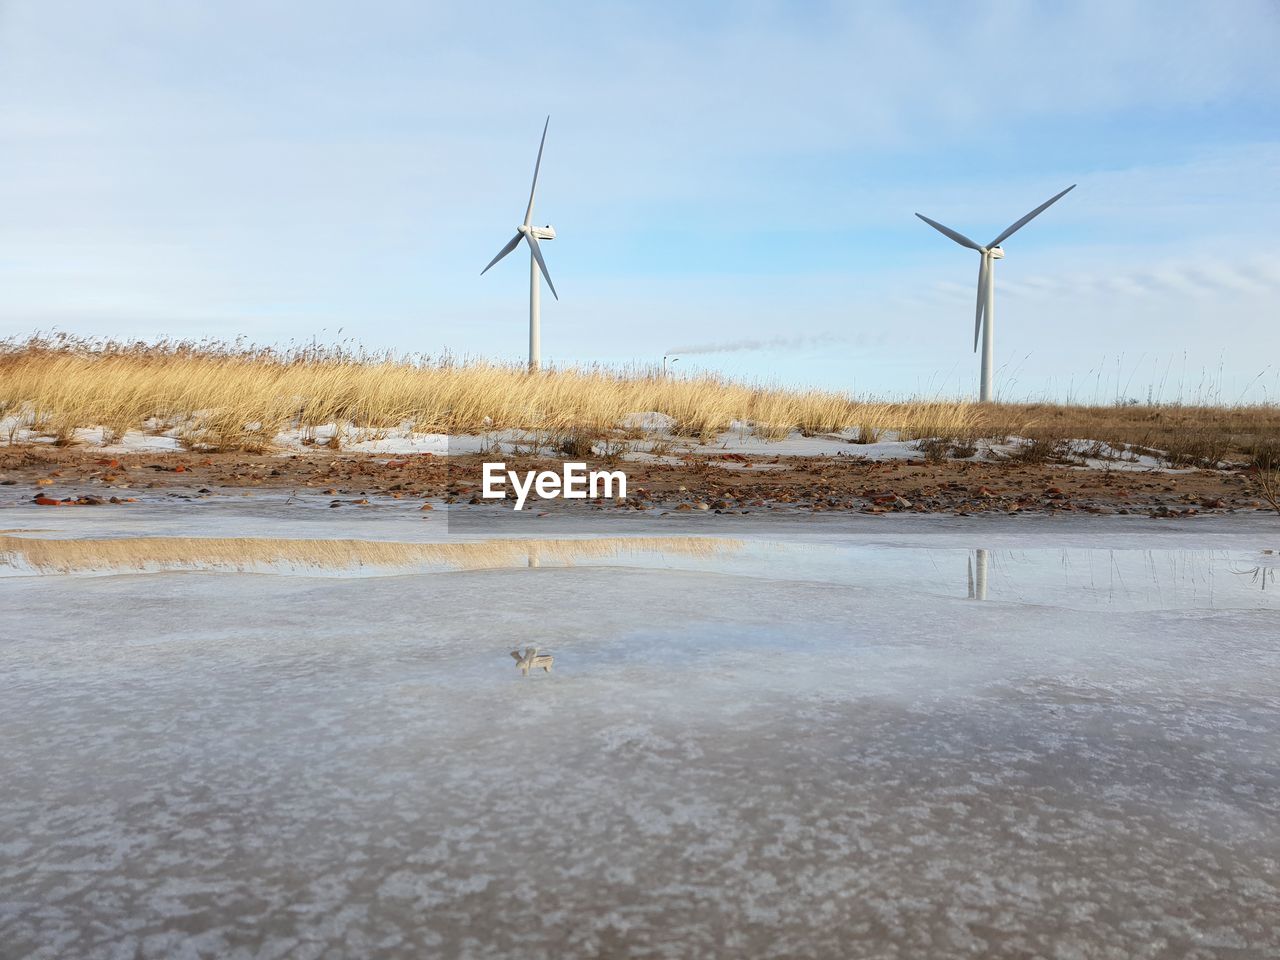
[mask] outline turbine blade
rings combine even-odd
[[[521,233],[516,233],[512,240],[507,243],[482,271],[481,275],[514,250],[518,245],[521,239]]]
[[[974,352],[977,353],[980,332],[985,318],[986,291],[989,280],[988,256],[983,255],[981,259],[978,281],[975,319]]]
[[[969,248],[982,252],[983,248],[967,237],[917,212],[916,216],[942,233],[954,241]]]
[[[1075,187],[1073,184],[1033,210],[1010,226],[987,246],[993,247],[998,245],[1041,213]]]
[[[524,225],[530,227],[534,202],[534,198],[547,131],[549,124],[549,114],[545,123],[537,157],[530,196],[524,220]]]
[[[544,261],[538,242],[531,232],[524,235],[528,241],[533,255],[555,298],[558,300],[558,296]]]

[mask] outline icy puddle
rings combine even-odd
[[[599,566],[661,569],[814,582],[992,601],[1138,609],[1223,608],[1280,608],[1280,553],[1272,549],[1236,550],[1036,547],[1005,549],[823,543],[804,539],[739,539],[704,536],[602,537],[587,539],[495,539],[438,543],[355,540],[185,537],[119,537],[104,539],[47,539],[34,535],[0,534],[0,577],[67,574],[88,575],[199,571],[350,578],[484,569]]]
[[[1280,525],[1267,521],[1184,524],[1082,522],[621,525],[608,537],[408,539],[408,524],[200,514],[198,536],[184,535],[177,510],[149,524],[120,515],[53,517],[54,531],[7,529],[0,544],[0,956],[44,958],[799,957],[1277,957],[1280,946],[1280,641],[1275,558]]]

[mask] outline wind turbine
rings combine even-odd
[[[538,240],[555,240],[555,230],[549,225],[538,227],[531,224],[537,181],[549,120],[548,115],[539,148],[528,204],[523,223],[517,227],[515,235],[499,252],[482,271],[482,275],[516,248],[522,239],[526,240],[530,249],[529,368],[533,371],[540,369],[540,286],[539,269],[546,280],[554,297],[558,298],[540,249]]]
[[[1033,210],[1007,228],[984,248],[967,237],[919,213],[915,215],[957,243],[979,252],[981,256],[976,306],[974,350],[977,351],[979,332],[982,336],[982,360],[979,401],[990,402],[993,398],[994,306],[994,261],[1005,257],[1000,244],[1075,187],[1073,184]]]

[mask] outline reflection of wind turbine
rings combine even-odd
[[[987,600],[988,564],[988,549],[979,548],[974,551],[974,556],[969,558],[968,571],[968,595],[970,599]],[[976,561],[976,577],[975,574],[975,559]]]
[[[974,350],[977,350],[979,332],[982,334],[982,359],[979,402],[989,402],[993,399],[994,307],[994,261],[1005,256],[1000,244],[1076,186],[1073,184],[1033,210],[1010,226],[984,247],[965,236],[919,213],[916,216],[959,244],[979,252],[981,257],[976,306]]]
[[[1236,570],[1232,568],[1231,573],[1240,576],[1250,576],[1252,583],[1259,585],[1261,590],[1266,590],[1269,582],[1274,585],[1276,581],[1276,567],[1265,567],[1260,565],[1249,569]]]
[[[555,239],[555,230],[549,225],[538,227],[531,224],[537,182],[549,120],[548,116],[540,143],[529,200],[523,223],[516,228],[516,234],[499,252],[482,271],[482,275],[516,248],[523,238],[528,243],[531,255],[530,284],[529,366],[532,371],[540,368],[540,286],[539,269],[546,280],[554,297],[558,297],[543,258],[538,241]]]

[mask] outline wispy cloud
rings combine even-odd
[[[1186,297],[1245,299],[1280,296],[1280,271],[1273,266],[1280,254],[1279,248],[1272,257],[1258,258],[1243,262],[1225,259],[1177,259],[1155,262],[1135,270],[1075,271],[1064,269],[1053,275],[1038,275],[999,284],[1001,295],[1031,301],[1046,300],[1070,296],[1077,298],[1112,297],[1174,301]],[[938,284],[939,294],[950,294],[954,286]]]
[[[847,341],[848,337],[841,337],[829,332],[823,332],[810,335],[781,336],[765,338],[744,338],[733,340],[697,343],[670,348],[666,351],[668,355],[692,355],[723,354],[758,351],[786,351],[809,350],[830,346]]]

